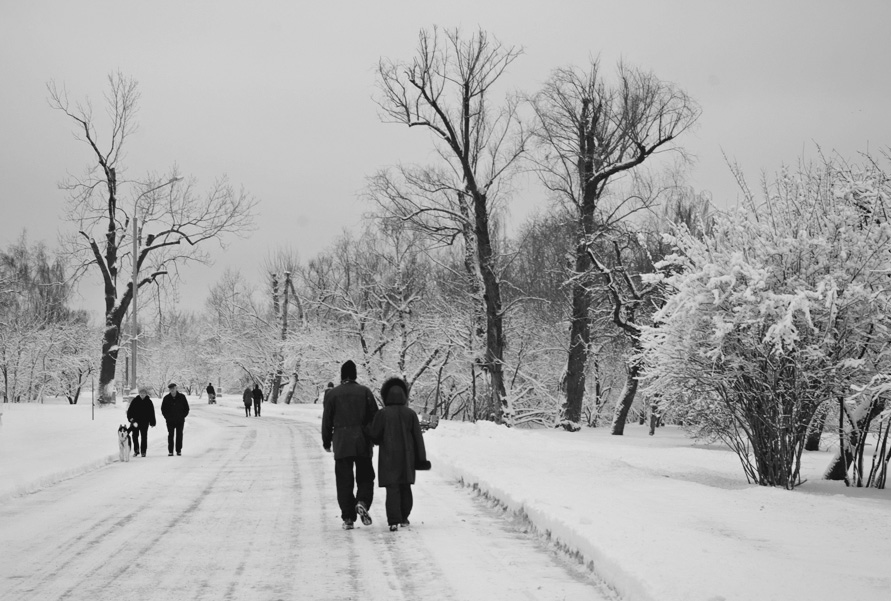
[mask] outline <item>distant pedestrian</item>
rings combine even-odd
[[[327,387],[320,392],[317,399],[314,402],[314,404],[320,401],[324,404],[324,400],[329,392],[334,388],[333,382],[328,382]]]
[[[402,378],[390,378],[382,385],[381,396],[384,400],[385,407],[376,414],[369,430],[369,435],[374,442],[380,446],[378,458],[378,486],[386,489],[386,513],[390,531],[396,531],[399,526],[407,527],[413,504],[411,485],[415,483],[416,469],[425,470],[430,469],[430,464],[426,457],[426,452],[418,416],[408,405],[408,386]]]
[[[209,383],[206,390],[208,397],[208,404],[215,404],[216,394],[215,389],[211,383]]]
[[[131,426],[134,456],[140,455],[145,458],[147,450],[147,441],[148,427],[156,427],[156,419],[154,406],[149,396],[148,389],[144,386],[140,386],[138,390],[138,395],[133,398],[130,403],[127,410],[127,417]]]
[[[243,402],[245,410],[246,417],[250,417],[251,406],[253,401],[252,390],[249,384],[245,388],[243,392]]]
[[[183,440],[183,432],[185,419],[191,409],[184,394],[178,392],[176,383],[172,383],[168,385],[169,393],[162,399],[161,409],[162,415],[166,420],[168,432],[168,455],[172,456],[175,448],[177,456],[181,455]]]
[[[325,396],[322,420],[322,440],[325,451],[334,453],[337,494],[344,529],[353,529],[357,516],[361,518],[364,525],[371,525],[372,521],[369,512],[373,499],[375,473],[372,465],[373,447],[366,435],[366,429],[372,422],[378,410],[378,406],[370,389],[357,383],[356,367],[353,361],[346,361],[341,367],[341,384],[331,389]]]
[[[254,416],[260,416],[261,404],[264,398],[264,396],[259,384],[255,383],[252,393],[254,412]]]

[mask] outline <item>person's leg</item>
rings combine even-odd
[[[183,438],[183,434],[184,422],[180,421],[176,427],[176,453],[180,454],[182,450]]]
[[[356,499],[353,492],[354,482],[353,466],[354,458],[344,458],[335,460],[335,472],[338,504],[341,510],[341,516],[343,520],[355,521],[357,516],[355,511]]]
[[[401,518],[400,523],[407,525],[409,522],[409,516],[413,507],[413,494],[410,484],[400,485],[401,509]]]
[[[147,443],[148,427],[147,425],[143,427],[141,426],[139,429],[141,433],[141,440],[140,451],[142,456],[145,456],[147,451]],[[134,450],[136,446],[134,443]]]
[[[167,420],[168,440],[168,453],[172,454],[174,450],[174,445],[175,425],[171,422]]]
[[[402,521],[401,494],[401,485],[391,485],[386,487],[386,497],[385,504],[388,526],[399,525]]]
[[[356,469],[356,478],[357,488],[356,497],[357,501],[362,502],[366,509],[370,509],[373,501],[374,485],[375,474],[372,463],[372,457],[358,457],[355,459]]]
[[[135,427],[132,431],[133,455],[135,456],[139,454],[139,444],[140,440],[139,439],[140,429]]]

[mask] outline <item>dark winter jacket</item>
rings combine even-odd
[[[210,396],[215,396],[215,390],[211,383],[209,384],[206,389],[207,394]]]
[[[147,396],[144,398],[137,396],[131,400],[127,410],[127,417],[130,422],[136,422],[140,428],[146,428],[149,426],[156,427],[156,419],[154,406],[152,400]]]
[[[246,387],[243,393],[243,404],[249,407],[252,403],[252,391],[250,387]]]
[[[386,406],[377,413],[369,430],[369,435],[375,443],[380,445],[377,477],[380,487],[401,484],[415,484],[416,469],[429,469],[426,456],[426,452],[417,414],[407,406],[406,383],[398,378],[394,378],[387,381],[381,391]]]
[[[349,380],[332,389],[325,395],[322,422],[322,442],[325,449],[333,449],[335,459],[350,457],[371,457],[373,453],[371,441],[367,437],[365,431],[378,411],[378,406],[370,389],[353,381]]]
[[[162,415],[168,422],[177,423],[185,422],[184,421],[189,412],[190,408],[186,396],[177,391],[176,397],[172,397],[169,393],[162,399],[161,410]]]
[[[262,390],[258,387],[259,388],[254,388],[252,392],[252,396],[254,403],[261,403],[264,398],[264,396]]]

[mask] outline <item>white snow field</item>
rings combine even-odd
[[[96,411],[96,422],[90,422],[90,406],[5,405],[0,439],[0,599],[111,599],[123,596],[152,599],[626,599],[630,601],[807,600],[891,600],[891,493],[818,481],[831,453],[807,453],[803,470],[809,481],[793,492],[747,485],[735,455],[718,446],[696,445],[675,428],[661,428],[650,438],[642,426],[629,425],[623,438],[610,436],[605,428],[579,432],[510,430],[485,423],[442,422],[425,436],[433,471],[419,473],[411,528],[392,534],[386,530],[381,489],[370,512],[376,523],[350,532],[341,531],[333,484],[333,462],[319,444],[320,405],[264,405],[262,418],[245,418],[238,397],[224,397],[216,407],[193,398],[182,457],[167,457],[164,424],[150,432],[148,457],[117,463],[114,430],[123,417],[123,407]]]

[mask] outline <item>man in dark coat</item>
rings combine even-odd
[[[416,469],[430,469],[417,413],[407,406],[408,386],[402,378],[390,378],[382,385],[381,396],[384,400],[385,407],[377,413],[369,430],[369,435],[374,442],[380,445],[378,460],[378,481],[380,487],[386,488],[386,510],[389,527],[391,531],[397,530],[399,526],[409,526],[408,518],[413,506],[413,498],[411,485],[415,483]]]
[[[147,450],[147,439],[148,427],[156,427],[156,420],[155,411],[153,403],[149,397],[148,391],[145,386],[140,386],[138,390],[138,395],[133,398],[130,403],[127,410],[127,417],[131,425],[133,442],[134,456],[140,455],[145,458]]]
[[[322,440],[325,451],[334,453],[337,494],[344,529],[352,529],[358,515],[366,526],[373,522],[368,513],[373,500],[375,472],[372,465],[373,447],[365,432],[379,409],[370,389],[357,383],[356,365],[351,361],[346,361],[341,368],[341,384],[325,394],[322,422]]]
[[[206,389],[208,396],[208,403],[211,404],[215,403],[216,394],[215,389],[211,383],[209,383]]]
[[[166,420],[168,432],[168,455],[172,457],[174,450],[174,442],[177,456],[181,455],[183,439],[183,431],[185,419],[189,412],[190,408],[187,400],[184,394],[178,392],[176,383],[172,383],[168,385],[169,393],[162,399],[161,409],[162,415]]]
[[[252,394],[254,409],[254,416],[260,416],[261,404],[264,398],[263,392],[260,388],[259,384],[255,383],[253,389]]]
[[[252,391],[250,385],[245,387],[243,394],[243,402],[245,410],[246,417],[250,417],[251,406],[253,401]]]

